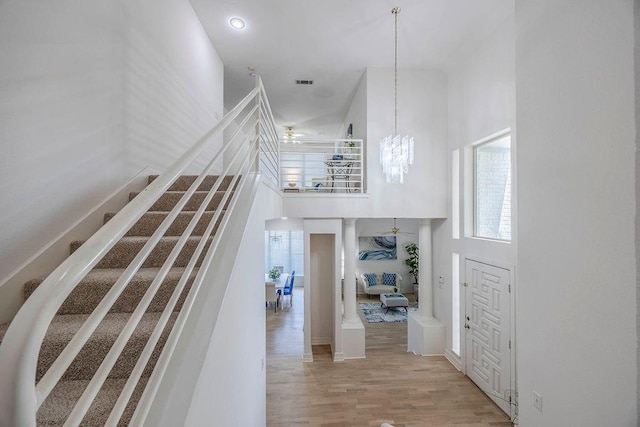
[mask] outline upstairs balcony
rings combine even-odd
[[[333,195],[364,194],[363,139],[305,139],[303,140],[286,140],[280,142],[280,161],[279,173],[280,188],[287,194],[305,193],[310,194],[329,194]]]

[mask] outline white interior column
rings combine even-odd
[[[343,228],[344,260],[343,299],[344,312],[342,326],[343,351],[345,359],[360,358],[365,358],[365,329],[363,324],[356,311],[356,302],[357,290],[355,281],[356,275],[355,267],[356,253],[356,242],[355,219],[343,219]]]
[[[357,323],[359,319],[356,313],[356,292],[355,279],[356,275],[355,268],[355,241],[356,237],[355,228],[355,219],[344,219],[343,223],[344,243],[344,277],[343,284],[344,306],[344,321],[348,323]]]
[[[419,269],[418,273],[419,279],[419,313],[424,319],[433,318],[433,272],[431,226],[431,219],[420,219],[419,224],[419,235],[418,239],[419,255]]]
[[[433,276],[431,219],[420,219],[418,243],[419,255],[419,308],[417,312],[410,312],[408,318],[408,350],[421,355],[430,355],[443,354],[445,345],[445,325],[433,316]]]

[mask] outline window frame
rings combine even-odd
[[[467,200],[469,207],[467,211],[468,218],[467,219],[468,230],[467,237],[478,239],[510,244],[513,240],[513,219],[511,214],[510,238],[508,239],[478,235],[478,205],[477,152],[478,148],[508,138],[510,154],[509,160],[510,174],[510,181],[511,194],[513,190],[513,159],[511,154],[512,148],[512,144],[511,129],[509,128],[502,131],[495,133],[484,138],[469,145],[467,152],[470,165],[469,172],[469,178],[467,182],[469,190]],[[511,206],[511,213],[513,212],[513,206]]]

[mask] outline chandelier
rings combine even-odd
[[[380,142],[380,162],[382,166],[384,174],[388,183],[403,183],[404,179],[404,174],[408,173],[408,166],[413,164],[414,152],[414,142],[413,137],[399,134],[397,124],[397,103],[398,95],[397,83],[398,79],[397,62],[397,17],[400,11],[400,7],[395,7],[390,11],[394,16],[394,38],[395,36],[394,57],[394,133],[385,137]]]

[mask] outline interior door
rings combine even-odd
[[[510,302],[510,270],[467,259],[465,263],[465,291],[466,295],[465,316],[466,345],[465,356],[465,372],[494,402],[510,415],[511,366],[510,319],[511,315]]]

